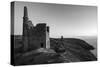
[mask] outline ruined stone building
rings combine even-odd
[[[31,23],[33,22],[29,20],[28,15],[27,8],[25,5],[24,10],[23,23],[23,43],[24,51],[36,49],[41,48],[50,48],[50,44],[49,35],[49,27],[45,24],[47,23],[40,23],[35,26]]]

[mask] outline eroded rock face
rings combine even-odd
[[[95,48],[84,41],[80,39],[70,38],[66,38],[65,40],[64,38],[62,42],[60,42],[60,39],[51,39],[51,45],[54,50],[57,49],[55,48],[59,46],[60,49],[61,47],[60,48],[59,44],[63,46],[64,47],[66,51],[64,52],[68,55],[71,54],[73,55],[71,56],[73,56],[80,60],[81,61],[94,61],[98,59],[89,51],[94,49]],[[67,53],[67,52],[71,52],[68,54]],[[57,42],[58,42],[58,43],[57,44]],[[54,44],[56,45],[53,45]],[[69,57],[69,59],[70,59],[70,58]]]

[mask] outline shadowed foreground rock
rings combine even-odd
[[[79,39],[69,38],[67,38],[62,41],[60,39],[56,39],[52,38],[50,40],[51,49],[41,48],[40,48],[36,50],[32,50],[25,53],[21,53],[19,52],[15,53],[14,62],[15,65],[30,65],[39,64],[43,64],[58,63],[64,63],[68,62],[67,63],[71,62],[75,62],[90,61],[95,61],[98,59],[89,51],[91,50],[95,49],[94,48],[84,41]],[[18,48],[17,49],[18,51]]]

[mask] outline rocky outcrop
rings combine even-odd
[[[65,38],[65,40],[64,38],[62,42],[60,39],[51,39],[51,43],[52,49],[56,50],[56,47],[60,45],[61,45],[65,48],[66,58],[67,56],[67,55],[71,54],[73,57],[73,59],[77,59],[76,58],[80,61],[94,61],[98,59],[89,51],[94,49],[94,47],[90,45],[86,42],[84,40],[72,38]],[[68,58],[69,60],[71,59],[69,58]],[[63,47],[58,47],[61,48]],[[57,44],[57,42],[58,42],[58,43]],[[55,44],[55,45],[54,46],[54,44]],[[70,54],[67,54],[68,53]],[[71,56],[71,58],[72,58],[72,57]],[[72,60],[72,62],[73,62],[73,61]],[[77,62],[77,61],[76,60],[76,62]]]

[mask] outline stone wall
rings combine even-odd
[[[35,28],[34,26],[33,28],[29,30],[29,34],[28,39],[29,37],[28,41],[29,39],[29,47],[30,49],[34,49],[41,48],[41,47],[46,48],[46,24],[44,23],[40,23],[42,24],[37,24]]]

